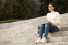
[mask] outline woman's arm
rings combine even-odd
[[[57,12],[56,17],[56,19],[54,23],[57,25],[60,25],[61,23],[60,19],[60,15],[59,12]]]

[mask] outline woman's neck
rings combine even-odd
[[[52,13],[56,11],[51,11],[51,13]]]

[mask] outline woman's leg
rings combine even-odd
[[[39,29],[38,32],[40,38],[42,38],[45,28],[45,24],[42,24]]]
[[[46,40],[49,30],[49,25],[47,24],[45,24],[44,36],[40,42],[43,43],[47,43],[47,38]]]
[[[49,25],[47,24],[45,24],[44,36],[45,37],[47,38],[49,30]]]
[[[42,24],[39,28],[38,30],[39,38],[34,42],[39,43],[40,43],[41,40],[44,32],[45,26],[45,24]]]
[[[49,32],[53,32],[51,33],[56,32],[60,31],[59,30],[59,28],[57,26],[53,25],[49,25]]]

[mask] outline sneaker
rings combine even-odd
[[[42,38],[38,38],[35,42],[36,43],[40,43],[41,39]]]
[[[39,42],[42,43],[47,43],[47,41],[46,37],[43,37],[41,41]]]

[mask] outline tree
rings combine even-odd
[[[49,11],[48,10],[48,5],[50,2],[54,3],[56,11],[59,11],[61,13],[68,13],[68,0],[39,0],[41,4],[40,6],[39,15],[40,16],[46,15]]]
[[[4,8],[1,8],[0,11],[0,20],[11,19],[24,19],[22,20],[26,19],[29,19],[37,17],[37,9],[38,11],[37,5],[34,0],[6,0],[5,3],[5,4]]]

